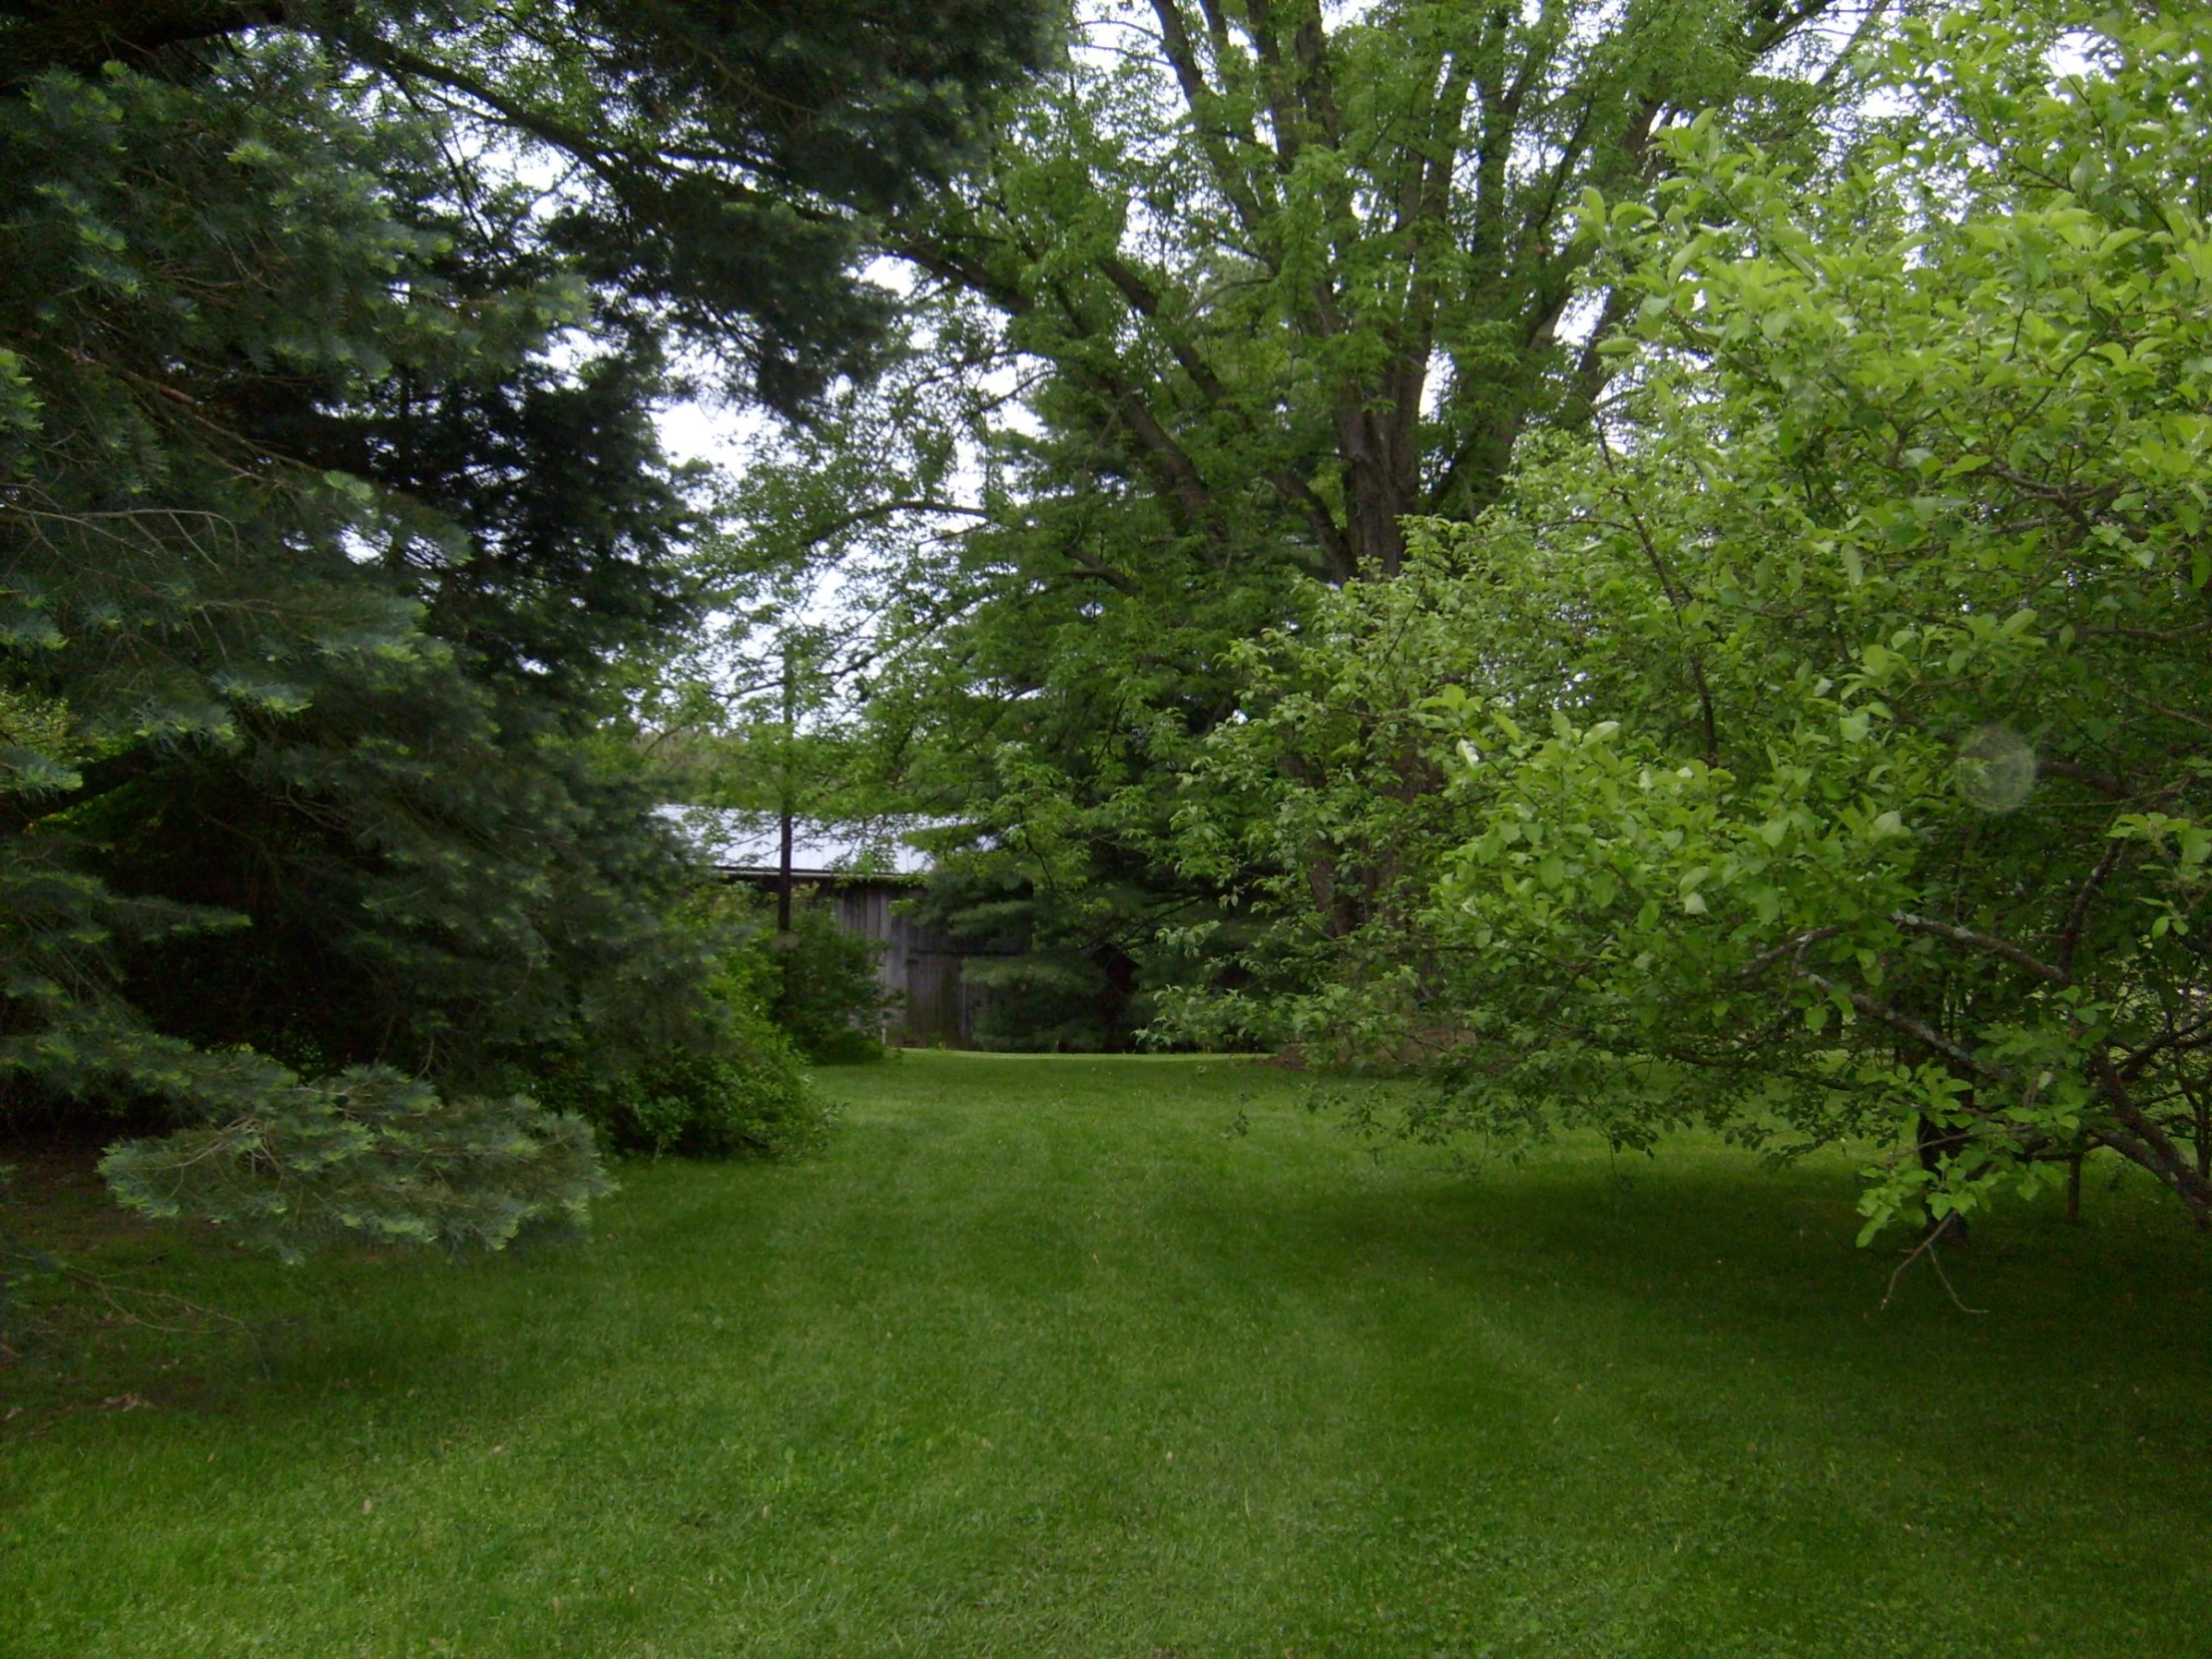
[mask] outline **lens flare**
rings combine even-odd
[[[1976,808],[1992,813],[2008,813],[2025,803],[2036,781],[2036,760],[2031,746],[2020,736],[2005,726],[1987,726],[1974,731],[1959,744],[1953,773],[1959,793]]]

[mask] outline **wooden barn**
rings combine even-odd
[[[801,821],[794,824],[791,875],[802,902],[828,903],[840,927],[880,943],[877,978],[897,998],[887,1014],[883,1040],[900,1045],[970,1047],[983,992],[963,979],[963,954],[951,940],[924,930],[897,909],[897,901],[919,888],[932,860],[901,838],[914,825],[834,824]],[[781,878],[781,826],[773,815],[689,808],[679,817],[727,877],[773,890]]]

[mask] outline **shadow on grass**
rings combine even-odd
[[[1857,1359],[1921,1371],[1955,1354],[2008,1365],[2015,1382],[2116,1378],[2202,1388],[2212,1320],[2212,1249],[2133,1173],[2095,1189],[2083,1224],[2067,1225],[2053,1200],[2006,1205],[1978,1224],[1969,1247],[1944,1253],[1944,1271],[1972,1313],[1960,1312],[1925,1260],[1908,1265],[1887,1310],[1882,1301],[1911,1241],[1901,1229],[1857,1247],[1856,1183],[1848,1169],[1766,1171],[1742,1157],[1702,1152],[1640,1164],[1624,1179],[1600,1160],[1462,1175],[1401,1171],[1334,1190],[1179,1192],[1174,1214],[1193,1258],[1229,1263],[1234,1258],[1304,1291],[1357,1285],[1366,1295],[1526,1299],[1579,1321],[1618,1315],[1619,1325],[1725,1336],[1755,1354]]]

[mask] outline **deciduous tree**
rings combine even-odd
[[[932,353],[917,364],[917,383],[957,356],[994,368],[948,416],[971,431],[977,519],[948,515],[932,454],[887,486],[879,473],[815,522],[846,522],[896,501],[925,503],[894,519],[928,547],[926,582],[895,584],[878,718],[918,792],[975,818],[994,848],[975,896],[1028,907],[1039,972],[1085,976],[1125,1038],[1129,995],[1163,970],[1150,935],[1218,912],[1218,892],[1165,854],[1178,777],[1199,739],[1246,707],[1239,645],[1300,615],[1307,579],[1331,585],[1400,573],[1406,515],[1469,516],[1492,499],[1524,434],[1583,423],[1612,361],[1595,348],[1623,316],[1573,209],[1585,187],[1640,197],[1667,166],[1655,136],[1701,112],[1784,150],[1820,143],[1813,117],[1835,106],[1846,37],[1878,30],[1883,9],[1707,3],[1506,7],[1437,0],[1331,9],[1314,0],[1158,0],[1082,7],[1068,67],[1039,81],[972,183],[888,217],[880,241],[914,271]],[[871,457],[898,449],[864,424],[854,439]]]
[[[1520,1131],[1591,1125],[1626,1146],[1692,1120],[1788,1148],[1877,1133],[1893,1147],[1867,1189],[1869,1232],[1899,1217],[1948,1227],[2007,1188],[2034,1192],[2091,1149],[2148,1169],[2199,1222],[2212,1221],[2212,964],[2202,936],[2212,879],[2212,542],[2207,541],[2211,250],[2203,185],[2212,172],[2212,39],[2195,16],[2107,18],[2071,43],[2088,67],[2054,73],[2052,19],[1993,5],[1911,25],[1887,69],[1901,115],[1826,186],[1701,122],[1669,140],[1680,174],[1657,208],[1590,199],[1587,221],[1624,263],[1642,354],[1632,424],[1528,472],[1510,504],[1472,527],[1418,527],[1456,604],[1519,621],[1441,675],[1421,704],[1430,726],[1465,743],[1457,762],[1432,742],[1461,822],[1419,930],[1432,955],[1402,962],[1413,992],[1371,1031],[1387,1048],[1415,1010],[1445,1045],[1443,1102],[1417,1129]]]

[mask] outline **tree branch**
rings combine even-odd
[[[1159,293],[1139,272],[1115,255],[1107,255],[1096,262],[1101,272],[1140,315],[1151,321],[1208,403],[1217,408],[1231,406],[1230,392],[1195,346],[1165,319]],[[1300,507],[1331,565],[1332,574],[1340,581],[1349,581],[1356,572],[1357,562],[1345,532],[1327,505],[1303,478],[1285,470],[1269,474],[1269,481],[1279,496]]]
[[[2038,758],[2037,767],[2040,772],[2068,778],[2106,796],[2121,800],[2132,800],[2142,793],[2128,781],[2112,773],[2066,761]]]
[[[1717,766],[1719,762],[1716,713],[1700,653],[1694,641],[1690,639],[1684,618],[1685,602],[1640,513],[1619,481],[1612,450],[1601,425],[1598,429],[1600,453],[1609,476],[1613,478],[1616,496],[1627,512],[1636,537],[1653,568],[1683,636],[1702,721],[1706,765]]]
[[[989,520],[992,515],[984,510],[956,503],[924,498],[902,498],[879,502],[839,515],[808,529],[803,538],[802,546],[813,547],[860,524],[906,512],[913,512]]]
[[[1890,921],[1904,931],[1934,935],[2000,957],[2050,982],[2064,985],[2072,983],[2070,972],[2043,962],[2025,950],[2005,940],[1967,928],[1907,912],[1891,913]]]
[[[1812,944],[1839,935],[1844,931],[1843,927],[1831,925],[1807,931],[1762,952],[1738,972],[1737,978],[1748,981],[1784,957],[1803,950]]]
[[[15,0],[4,8],[11,16],[0,23],[0,49],[10,65],[0,84],[11,89],[47,69],[60,68],[89,75],[111,60],[139,64],[168,48],[228,37],[258,27],[294,23],[289,0],[107,0],[99,5],[82,0]]]
[[[1996,1081],[2002,1081],[2007,1074],[1982,1062],[1969,1051],[1919,1019],[1857,991],[1843,988],[1822,976],[1801,966],[1794,969],[1796,975],[1831,995],[1842,994],[1856,1010],[1924,1044],[1974,1075]]]
[[[2059,966],[2070,976],[2073,957],[2095,894],[2117,865],[2128,843],[2113,837],[2098,864],[2079,890],[2070,908],[2060,939],[2058,953]]]
[[[2185,1202],[2201,1223],[2212,1216],[2212,1183],[2198,1174],[2164,1130],[2134,1105],[2106,1050],[2098,1049],[2095,1068],[2108,1109],[2125,1134],[2116,1137],[2109,1127],[2097,1131],[2098,1138],[2157,1176]],[[2131,1151],[2122,1142],[2130,1137],[2140,1145]]]
[[[1161,25],[1163,44],[1216,181],[1249,236],[1258,233],[1266,218],[1249,178],[1210,121],[1211,108],[1220,98],[1207,83],[1176,0],[1152,0],[1152,8]]]
[[[1100,271],[1140,314],[1153,323],[1174,356],[1209,402],[1218,404],[1227,401],[1229,391],[1187,336],[1164,317],[1159,293],[1140,274],[1117,255],[1107,254],[1096,262]]]

